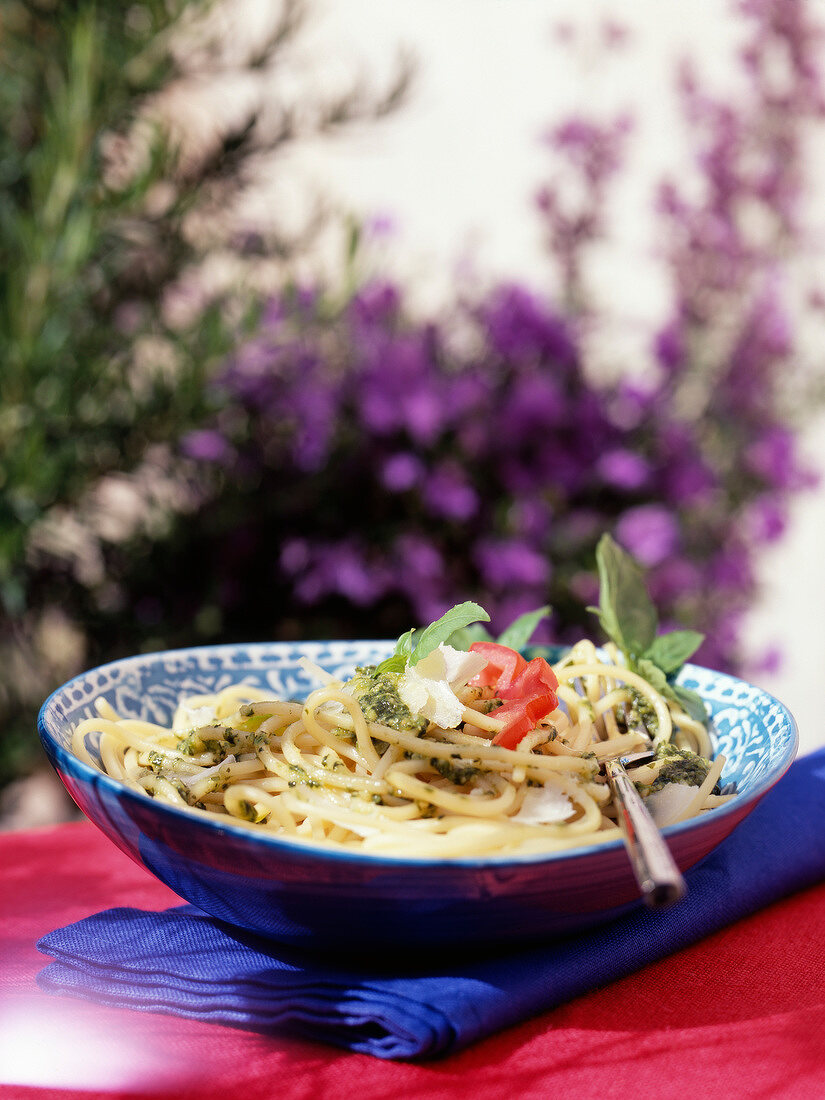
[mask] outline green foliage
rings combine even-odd
[[[651,683],[656,690],[680,704],[691,717],[703,722],[707,719],[705,704],[697,693],[671,682],[684,664],[702,644],[704,635],[692,630],[677,630],[657,636],[658,613],[647,591],[641,570],[635,560],[615,542],[609,534],[604,534],[597,545],[596,556],[600,584],[599,607],[589,609],[596,614],[605,633],[624,654],[629,666]]]
[[[540,622],[549,616],[551,610],[548,605],[523,614],[513,621],[499,636],[497,640],[498,644],[504,645],[516,650],[522,650],[529,642]]]
[[[151,64],[146,53],[149,43],[175,23],[175,5],[115,3],[42,5],[6,3],[0,57],[4,92],[0,106],[0,162],[4,185],[0,213],[0,452],[3,456],[0,505],[0,603],[7,616],[19,616],[32,604],[33,593],[25,562],[28,533],[53,504],[73,499],[99,473],[136,463],[149,441],[164,437],[180,414],[199,412],[203,406],[191,379],[203,371],[191,356],[178,364],[179,384],[156,371],[139,388],[117,316],[124,305],[146,318],[145,331],[164,332],[159,310],[161,296],[191,253],[183,241],[181,222],[186,196],[181,192],[154,229],[166,239],[162,278],[139,285],[140,251],[133,243],[141,222],[150,223],[144,206],[149,188],[171,170],[172,157],[160,134],[145,167],[117,189],[106,181],[103,142],[128,128],[142,99],[156,89],[171,69],[171,61],[159,55]]]
[[[490,616],[482,607],[471,601],[467,601],[453,607],[438,619],[419,632],[409,630],[399,638],[394,654],[378,666],[378,673],[403,671],[407,663],[414,665],[424,658],[441,644],[446,642],[457,632],[478,621],[489,621]]]
[[[623,651],[633,656],[644,655],[654,641],[658,619],[656,609],[649,596],[638,564],[609,537],[605,536],[598,543],[596,554],[600,583],[598,617],[603,630]]]
[[[213,22],[216,0],[0,0],[0,727],[0,785],[32,761],[35,706],[54,685],[98,656],[90,640],[102,609],[118,618],[119,643],[128,650],[139,644],[131,610],[113,580],[130,548],[91,529],[83,503],[109,476],[147,469],[176,492],[186,491],[188,470],[175,456],[178,434],[201,420],[211,406],[205,381],[255,311],[248,301],[206,290],[187,320],[170,320],[169,300],[186,288],[211,248],[233,251],[241,262],[275,253],[282,262],[306,243],[302,236],[256,240],[251,246],[232,239],[225,215],[250,182],[252,164],[307,132],[327,132],[353,121],[383,116],[402,100],[411,72],[404,64],[385,93],[374,95],[360,81],[342,95],[290,109],[272,101],[270,72],[303,22],[303,0],[285,0],[273,7],[271,30],[238,60]],[[194,155],[174,138],[174,119],[162,107],[164,91],[191,78],[203,86],[236,73],[253,81],[258,98],[240,118],[228,118],[210,143]],[[63,514],[91,546],[42,549],[43,527]],[[101,560],[95,581],[80,575],[91,552]],[[49,641],[44,621],[60,635]],[[306,232],[318,230],[319,213]]]

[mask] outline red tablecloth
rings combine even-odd
[[[286,1037],[268,1038],[220,1026],[167,1016],[104,1008],[84,1001],[41,994],[34,977],[46,961],[33,946],[41,934],[104,908],[121,905],[160,910],[181,900],[121,853],[90,824],[0,835],[0,1098],[176,1097],[203,1100],[306,1100],[352,1096],[364,1100],[397,1096],[433,1099],[471,1095],[476,1100],[514,1095],[525,1098],[717,1097],[721,1100],[758,1097],[806,1100],[825,1096],[825,885],[795,896],[635,975],[444,1060],[420,1064],[389,1063]]]

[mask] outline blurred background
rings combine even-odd
[[[825,41],[816,0],[757,0],[673,9],[650,0],[580,6],[571,0],[395,0],[107,0],[0,0],[0,828],[47,823],[70,814],[35,739],[35,713],[47,694],[77,671],[125,654],[191,644],[244,640],[394,636],[469,597],[485,604],[499,629],[521,611],[551,603],[543,641],[596,633],[594,544],[607,529],[644,565],[663,621],[705,631],[699,662],[742,675],[780,696],[798,716],[803,752],[825,741],[818,722],[825,511],[824,221]]]

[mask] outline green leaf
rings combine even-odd
[[[396,644],[394,655],[377,665],[376,672],[402,672],[408,663],[413,665],[425,657],[442,643],[447,641],[457,632],[463,631],[478,620],[489,621],[489,615],[476,603],[467,601],[452,608],[437,620],[422,630],[411,629],[401,636]]]
[[[516,650],[522,650],[528,643],[540,622],[550,614],[550,606],[545,606],[525,613],[512,622],[499,636],[497,643]]]
[[[680,685],[673,685],[667,684],[668,690],[665,694],[679,703],[689,716],[697,721],[707,724],[708,716],[706,705],[700,696],[695,692]]]
[[[647,592],[641,570],[635,560],[615,542],[608,533],[600,539],[596,552],[600,584],[599,618],[604,632],[629,656],[640,656],[646,652],[655,639],[658,620],[656,609]]]
[[[667,675],[675,674],[690,657],[694,654],[704,639],[704,634],[691,630],[677,630],[656,637],[646,652],[645,656],[655,663]]]
[[[643,658],[637,660],[632,663],[632,669],[650,683],[653,688],[661,694],[666,694],[669,686],[664,672],[655,664],[650,660]]]
[[[398,654],[394,654],[376,666],[376,674],[399,672],[400,673],[404,671],[407,661],[407,657]]]
[[[393,655],[382,662],[376,668],[376,674],[388,672],[403,672],[413,647],[413,639],[415,631],[411,628],[398,639]]]
[[[410,663],[415,664],[443,643],[447,641],[453,633],[479,621],[489,621],[490,617],[484,609],[472,601],[467,601],[453,607],[437,620],[424,629],[410,656]]]

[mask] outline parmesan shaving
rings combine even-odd
[[[565,821],[575,810],[568,796],[550,784],[542,787],[531,787],[526,791],[519,811],[511,816],[510,820],[529,825],[555,824]]]
[[[486,666],[488,660],[479,654],[459,651],[450,646],[441,644],[414,666],[408,665],[399,681],[398,694],[412,714],[418,714],[444,729],[456,728],[462,723],[465,706],[456,696],[454,689],[465,684]]]

